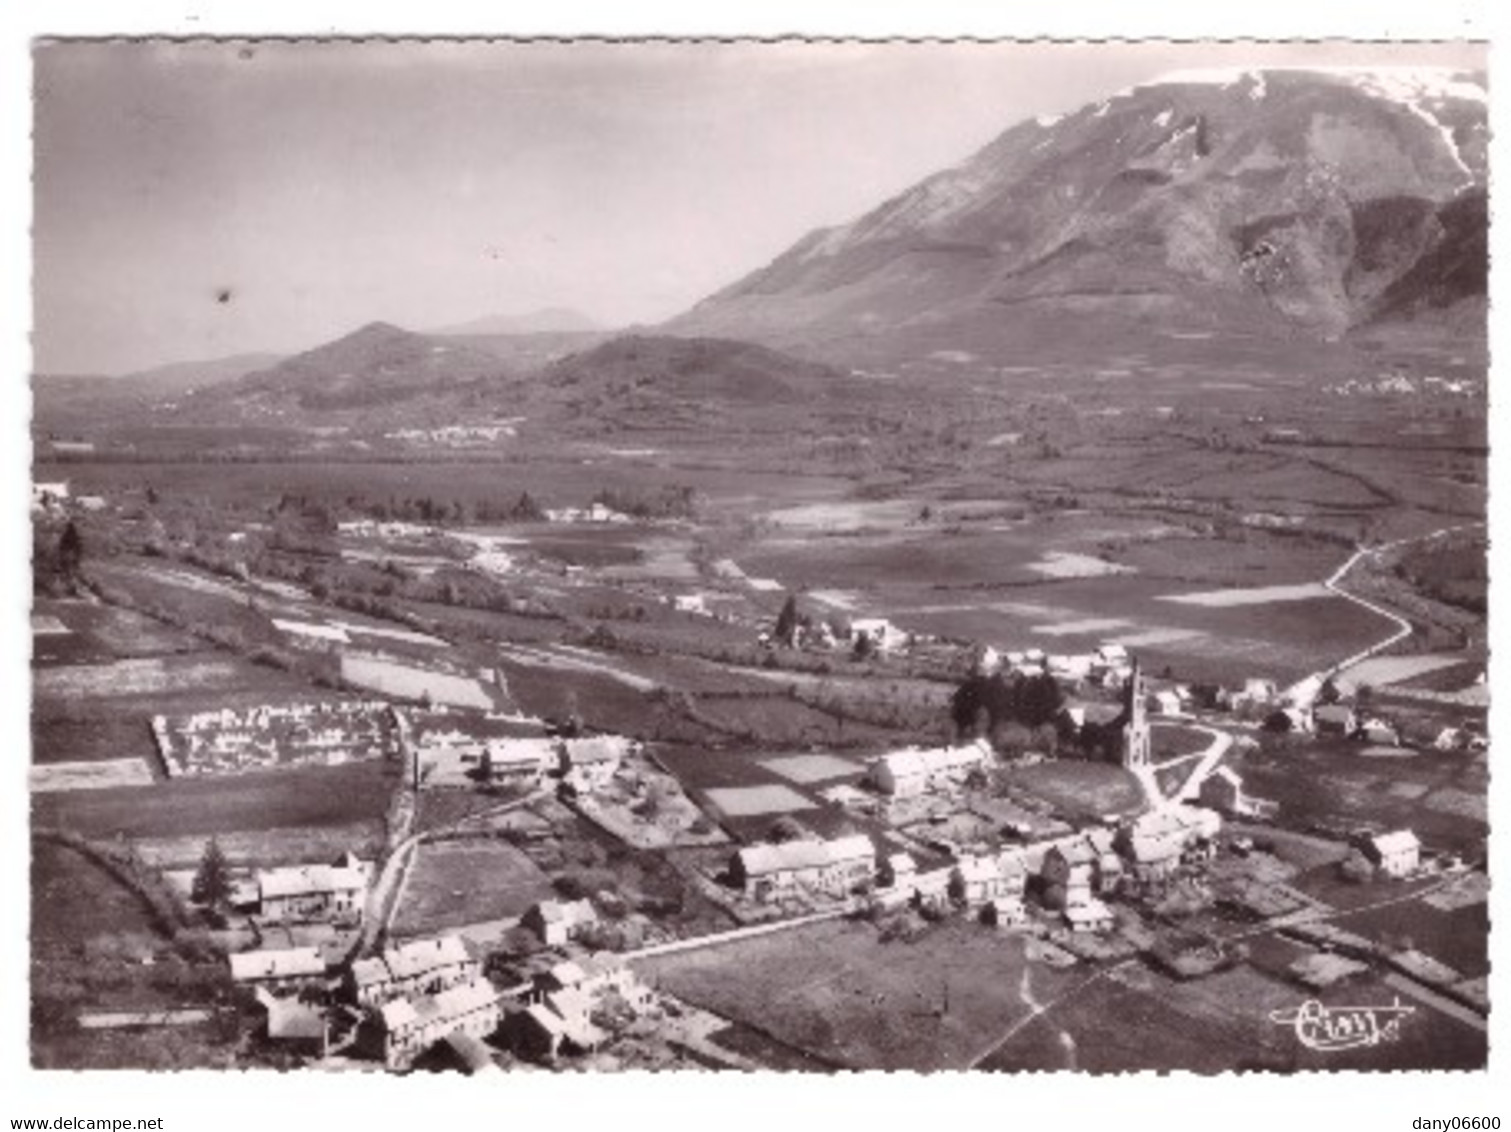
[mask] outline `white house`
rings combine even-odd
[[[547,946],[560,946],[580,936],[585,929],[598,922],[598,916],[590,900],[583,899],[573,902],[543,901],[532,906],[521,919],[521,926],[536,933]]]
[[[791,893],[800,887],[840,896],[876,877],[875,849],[870,839],[862,834],[828,841],[814,839],[749,846],[734,854],[730,866],[730,878],[748,895],[760,900],[774,899]]]
[[[1406,829],[1370,836],[1362,846],[1365,854],[1385,875],[1398,878],[1408,876],[1419,868],[1421,843],[1412,830]]]
[[[1400,745],[1400,739],[1398,731],[1390,723],[1374,718],[1363,720],[1358,729],[1358,737],[1370,744],[1395,747]]]
[[[354,866],[308,865],[265,869],[257,874],[259,913],[263,919],[275,922],[292,922],[327,919],[344,920],[361,918],[368,881],[366,868]]]
[[[853,638],[866,637],[877,651],[884,653],[892,652],[905,647],[909,639],[909,635],[884,618],[858,618],[851,621],[850,626]]]
[[[1100,900],[1093,899],[1079,903],[1066,906],[1062,914],[1072,932],[1103,932],[1111,929],[1115,923],[1115,918],[1110,908]]]
[[[634,750],[634,741],[623,736],[605,735],[566,739],[561,742],[560,765],[563,781],[583,794],[607,785],[628,755]]]
[[[67,481],[47,481],[43,482],[34,482],[31,487],[31,509],[36,512],[56,505],[69,498],[69,485]]]
[[[326,974],[326,965],[317,948],[312,946],[284,949],[264,949],[233,953],[228,956],[231,978],[236,985],[281,990],[310,985],[322,981]]]
[[[1114,842],[1118,851],[1127,861],[1134,874],[1144,880],[1158,879],[1172,873],[1191,853],[1205,853],[1221,829],[1221,818],[1215,811],[1197,806],[1174,805],[1144,814],[1118,829]]]
[[[991,747],[984,739],[962,746],[925,749],[910,747],[881,756],[871,763],[867,777],[868,783],[883,794],[899,797],[917,796],[929,790],[960,784],[973,769],[991,766],[993,759]]]
[[[1184,706],[1178,693],[1173,690],[1162,690],[1152,694],[1150,698],[1150,708],[1159,715],[1170,717],[1180,717],[1184,712]]]
[[[479,1039],[485,1038],[498,1029],[502,1016],[499,994],[486,979],[478,979],[452,986],[434,995],[397,999],[384,1005],[378,1013],[383,1035],[384,1065],[394,1070],[407,1069],[418,1055],[455,1032],[465,1033]]]

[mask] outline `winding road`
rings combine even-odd
[[[1486,525],[1482,520],[1438,529],[1423,535],[1393,540],[1370,547],[1360,547],[1322,583],[1328,591],[1367,610],[1392,623],[1394,630],[1390,635],[1324,670],[1307,677],[1286,691],[1286,695],[1294,701],[1311,698],[1323,683],[1409,637],[1413,631],[1411,623],[1399,615],[1377,604],[1348,591],[1342,584],[1344,578],[1363,559],[1406,545],[1429,542],[1455,532],[1480,528]]]

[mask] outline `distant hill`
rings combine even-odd
[[[1401,320],[1427,325],[1483,303],[1487,118],[1485,76],[1433,68],[1327,71],[1276,70],[1184,73],[1131,89],[1062,117],[1030,120],[1013,127],[963,164],[929,178],[849,224],[810,233],[770,264],[711,296],[660,329],[672,334],[746,339],[848,363],[923,356],[943,350],[998,359],[1105,349],[1153,338],[1231,332],[1250,339],[1335,338],[1357,327]]]
[[[424,398],[442,396],[509,375],[507,367],[492,353],[444,338],[413,333],[387,323],[374,322],[340,338],[203,392],[181,406],[190,416],[248,420],[284,419],[290,421],[328,414],[359,414]]]
[[[44,427],[75,427],[98,423],[102,417],[142,411],[151,404],[179,398],[194,391],[210,388],[276,363],[281,355],[269,353],[248,353],[219,358],[173,363],[118,376],[84,375],[35,375],[32,386],[35,416]]]
[[[843,375],[827,365],[801,360],[761,345],[721,339],[686,339],[666,336],[626,335],[558,361],[542,371],[540,382],[556,389],[588,390],[625,399],[660,397],[678,400],[710,400],[750,404],[794,404],[819,395]]]
[[[520,314],[497,314],[434,329],[427,332],[436,335],[449,335],[489,336],[558,333],[587,333],[605,330],[596,321],[571,308],[550,307]]]

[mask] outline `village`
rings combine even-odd
[[[330,692],[151,715],[151,737],[164,782],[222,783],[320,769],[379,768],[389,796],[380,837],[231,835],[160,849],[162,878],[222,951],[245,1059],[358,1071],[537,1066],[752,1068],[813,1049],[703,987],[696,972],[721,956],[841,928],[896,948],[934,950],[963,930],[1048,979],[1140,967],[1181,985],[1250,967],[1272,983],[1314,995],[1379,977],[1481,1029],[1488,1002],[1483,972],[1450,964],[1452,949],[1418,947],[1412,930],[1366,933],[1349,927],[1372,909],[1474,909],[1485,897],[1483,841],[1420,828],[1408,803],[1430,787],[1395,781],[1385,795],[1401,803],[1332,811],[1307,792],[1303,760],[1316,756],[1387,768],[1419,754],[1478,764],[1488,749],[1481,714],[1450,702],[1375,693],[1359,674],[1393,661],[1367,653],[1296,681],[1256,675],[1228,683],[1151,672],[1136,648],[1112,637],[1082,650],[943,638],[748,575],[728,560],[713,563],[702,588],[642,577],[618,581],[621,594],[665,608],[658,618],[746,640],[743,664],[785,680],[852,664],[878,692],[921,674],[951,694],[931,700],[935,722],[898,744],[879,728],[792,743],[747,736],[690,744],[651,728],[608,729],[595,705],[567,694],[560,717],[522,711],[514,685],[534,673],[610,679],[678,701],[621,667],[601,631],[584,646],[505,643],[459,655],[429,622],[330,612],[297,586],[244,577],[234,600],[264,611],[276,640],[341,676]],[[339,524],[342,552],[386,559],[407,547],[409,570],[457,562],[562,594],[596,585],[603,571],[532,566],[515,534],[356,518]],[[48,523],[101,513],[61,482],[38,484],[33,504]],[[545,523],[626,526],[630,517],[601,503],[542,512]],[[56,615],[33,619],[39,642],[71,635]],[[776,713],[804,705],[793,682]]]
[[[879,753],[826,797],[848,832],[816,834],[797,809],[752,838],[750,822],[729,826],[730,794],[708,791],[701,812],[641,742],[614,735],[588,735],[522,716],[478,721],[461,709],[386,708],[398,750],[379,755],[403,760],[406,791],[486,793],[491,806],[432,836],[495,838],[522,814],[577,816],[635,847],[682,845],[690,881],[736,924],[703,934],[606,932],[626,919],[626,906],[611,890],[577,890],[535,901],[508,925],[394,938],[392,913],[410,861],[402,844],[383,862],[341,861],[251,871],[228,864],[219,912],[298,944],[232,951],[230,978],[259,1008],[259,1039],[329,1068],[457,1067],[471,1073],[521,1063],[567,1065],[624,1052],[625,1064],[647,1064],[646,1041],[700,1064],[748,1068],[743,1056],[708,1041],[698,1008],[639,972],[640,961],[832,920],[869,923],[885,938],[915,936],[948,919],[1034,940],[1036,961],[1057,968],[1141,961],[1184,981],[1242,964],[1251,937],[1275,933],[1301,949],[1284,972],[1299,988],[1319,992],[1378,966],[1475,1012],[1487,1009],[1483,984],[1408,946],[1390,949],[1330,924],[1334,908],[1287,883],[1293,873],[1270,836],[1279,806],[1252,795],[1221,755],[1259,728],[1346,734],[1365,744],[1398,743],[1387,724],[1344,703],[1284,704],[1272,685],[1247,687],[1202,710],[1188,688],[1152,689],[1135,656],[1110,643],[1085,658],[977,650],[977,667],[1026,678],[1072,673],[1071,686],[1112,692],[1118,766],[1139,781],[1140,798],[1123,812],[1098,815],[1018,804],[987,789],[1001,759],[986,739]],[[1432,852],[1410,828],[1358,832],[1340,844],[1338,871],[1387,899],[1458,878],[1470,868],[1457,853]],[[1154,720],[1191,719],[1198,710],[1205,725],[1224,720],[1192,772],[1167,793],[1150,744]],[[243,720],[224,716],[217,742],[264,746]],[[878,649],[904,648],[882,624],[870,632]],[[1211,929],[1214,911],[1239,918],[1241,931]],[[363,727],[349,733],[354,748],[372,744]],[[1231,713],[1258,704],[1257,724]],[[1087,703],[1064,709],[1084,726]],[[817,765],[829,755],[789,756]],[[280,718],[263,708],[256,721]]]

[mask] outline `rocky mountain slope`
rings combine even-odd
[[[670,333],[745,338],[844,360],[945,351],[1031,352],[1143,335],[1192,336],[1220,332],[1279,337],[1344,335],[1356,327],[1405,320],[1472,324],[1483,309],[1487,117],[1484,76],[1430,69],[1366,71],[1268,71],[1184,73],[1128,90],[1062,118],[1030,120],[1015,126],[961,165],[933,176],[849,224],[811,233],[766,267],[713,295],[664,327]]]

